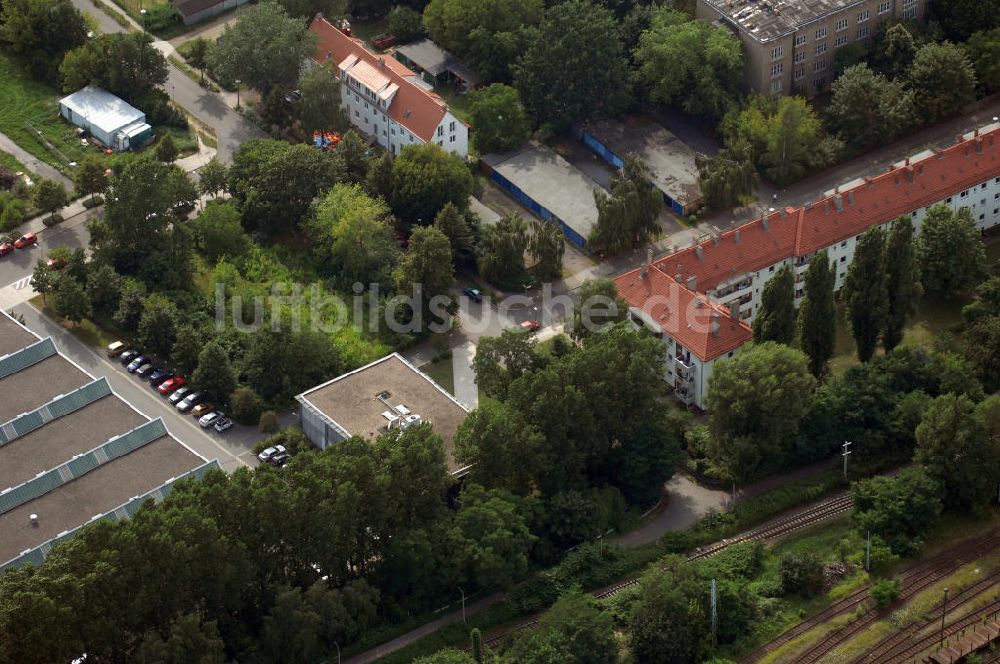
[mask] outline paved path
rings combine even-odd
[[[644,525],[615,539],[614,543],[626,548],[632,548],[660,539],[665,533],[680,531],[691,526],[712,509],[724,511],[729,502],[729,497],[726,492],[703,487],[685,475],[676,473],[666,485],[666,497]]]
[[[72,181],[52,166],[38,159],[26,151],[5,135],[0,132],[0,151],[6,152],[12,155],[30,171],[39,176],[60,182],[66,187],[68,191],[72,191],[73,187]]]
[[[479,401],[478,387],[475,381],[475,373],[472,367],[472,363],[476,352],[476,345],[471,340],[466,342],[452,349],[452,358],[455,392],[455,398],[471,410],[477,408]]]

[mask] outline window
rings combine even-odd
[[[364,105],[364,109],[367,110],[369,109],[369,107],[367,102],[365,102]]]
[[[891,4],[888,0],[880,3],[878,9],[878,14],[881,15],[887,13],[890,9]]]
[[[455,121],[451,121],[449,125],[449,130],[450,132],[454,132],[455,130]]]
[[[800,63],[804,61],[806,57],[806,53],[804,51],[800,51],[795,53],[794,60],[795,63]]]
[[[454,143],[456,138],[454,135],[451,135],[449,141],[449,142]]]
[[[905,9],[902,13],[902,18],[909,20],[915,20],[917,17],[917,10],[914,6],[913,8]]]
[[[816,55],[820,55],[826,52],[827,48],[827,44],[824,42],[825,43],[818,44],[815,48],[815,53]]]
[[[841,264],[846,262],[846,256],[842,256],[840,259]]]
[[[355,116],[358,117],[360,116],[358,115],[360,115],[358,110],[356,108],[355,110]]]
[[[869,10],[865,10],[860,12],[857,17],[857,21],[859,24],[864,22],[869,19]]]
[[[795,38],[795,46],[801,46],[805,44],[806,42],[807,37],[804,35],[797,35]]]
[[[777,60],[783,57],[783,46],[778,46],[772,50],[772,60]]]
[[[771,265],[769,269],[769,272],[772,273],[775,271],[775,266]]]
[[[772,64],[771,73],[772,76],[777,76],[783,74],[783,63],[778,63]]]
[[[780,93],[783,87],[783,82],[781,78],[777,78],[772,81],[771,88],[771,93]]]
[[[836,27],[837,32],[841,31],[846,30],[848,26],[848,21],[847,17],[842,19],[838,20]]]
[[[825,38],[827,34],[827,29],[825,26],[816,30],[815,37],[817,40]]]
[[[837,37],[835,41],[835,47],[839,48],[847,44],[848,40],[848,35],[843,35]]]
[[[960,193],[960,198],[964,198],[968,196],[968,190],[967,190]]]
[[[805,75],[805,66],[797,66],[794,71],[794,80],[801,80]]]
[[[952,199],[953,200],[950,196],[949,198],[947,198],[945,202],[948,204],[952,203]]]
[[[827,67],[827,63],[825,59],[821,59],[814,63],[814,72],[824,71]]]
[[[438,126],[437,131],[437,136],[441,137],[444,133],[444,127],[442,126]]]
[[[869,33],[869,26],[864,26],[858,30],[857,37],[858,40],[862,40],[868,37]]]

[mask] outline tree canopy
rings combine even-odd
[[[433,40],[454,53],[464,55],[470,52],[477,38],[512,32],[523,26],[538,24],[542,19],[545,7],[542,0],[431,0],[424,9],[424,25]]]
[[[976,75],[973,67],[964,49],[949,42],[939,43],[931,42],[919,48],[907,73],[907,80],[914,93],[914,103],[917,114],[927,123],[934,123],[959,112],[964,106],[975,99]]]
[[[501,83],[495,83],[484,88],[472,92],[469,96],[469,107],[476,145],[480,153],[499,152],[517,148],[527,137],[531,128],[529,119],[516,89]]]
[[[61,63],[66,53],[87,43],[88,29],[81,12],[68,0],[4,0],[0,5],[0,44],[5,52],[18,58],[28,69],[34,78],[51,83],[56,81]]]
[[[771,341],[791,346],[795,338],[795,329],[796,313],[794,303],[794,293],[795,283],[792,271],[787,265],[783,265],[765,284],[761,297],[761,304],[753,322],[753,339],[755,343]]]
[[[853,258],[847,272],[841,293],[859,358],[862,362],[866,362],[872,357],[884,329],[889,305],[889,296],[885,259],[886,233],[879,227],[872,227],[863,233],[857,241]]]
[[[636,154],[625,155],[623,167],[612,177],[609,195],[600,189],[594,189],[594,198],[598,213],[598,219],[587,240],[589,246],[592,250],[610,254],[616,254],[643,244],[659,229],[656,220],[663,208],[663,199],[658,189],[651,187],[647,167]]]
[[[391,207],[395,213],[410,223],[429,225],[446,204],[451,203],[461,210],[468,208],[468,199],[472,192],[473,178],[467,167],[457,155],[447,152],[434,142],[420,145],[406,145],[393,162]]]
[[[922,284],[927,291],[948,295],[969,291],[985,277],[986,261],[985,249],[978,230],[968,208],[961,208],[955,212],[942,203],[929,209],[922,222],[918,245],[918,252]]]

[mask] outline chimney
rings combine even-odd
[[[695,252],[697,257],[699,261],[703,261],[703,246],[699,245],[695,247]]]
[[[734,235],[735,242],[736,244],[740,244],[741,240],[741,231],[737,229]]]
[[[834,195],[833,201],[835,208],[838,212],[842,212],[844,208],[843,203],[843,198],[839,193]]]
[[[976,137],[975,142],[976,150],[977,154],[983,154],[983,139],[980,137]]]
[[[380,56],[378,60],[381,67],[385,67],[385,58]]]
[[[907,181],[911,184],[914,182],[914,170],[912,166],[907,166],[904,173]]]
[[[761,218],[761,223],[763,228],[765,232],[769,230],[769,223],[768,219],[766,215],[762,215]]]
[[[697,291],[696,290],[697,283],[697,279],[694,275],[687,277],[686,283],[686,287],[693,292]],[[701,301],[699,298],[696,303]]]
[[[676,282],[678,283],[682,283],[683,281],[682,275],[679,269],[678,272],[675,273],[674,277]]]
[[[740,312],[741,306],[739,300],[733,300],[729,305],[730,316],[733,321],[739,321],[740,316]]]
[[[853,207],[854,203],[854,191],[852,190],[848,192],[848,205]]]
[[[703,299],[702,301],[701,297],[696,297],[694,301],[694,308],[697,309],[701,309],[704,304]]]
[[[974,137],[978,137],[980,133],[980,131],[978,127],[974,129],[974,134],[973,132]]]
[[[710,330],[713,337],[719,336],[720,326],[720,317],[717,311],[713,310],[711,314]]]
[[[907,157],[904,162],[904,166],[909,166],[910,164],[910,159],[911,158]]]
[[[789,212],[788,213],[789,208],[787,207],[782,207],[779,214],[780,218],[784,218],[788,216]]]

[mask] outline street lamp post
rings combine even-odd
[[[461,587],[457,587],[461,594],[462,609],[462,613],[463,623],[466,623],[466,599],[464,591]]]
[[[239,79],[235,79],[236,90],[237,96],[237,107],[235,108],[239,109],[240,107],[240,88],[241,80]]]
[[[843,460],[843,473],[845,481],[847,480],[847,471],[848,457],[852,452],[850,451],[850,447],[854,443],[850,441],[845,441],[842,445],[843,450],[842,454]]]
[[[944,632],[946,612],[947,600],[949,590],[946,586],[944,589],[944,595],[942,607],[942,612],[940,633],[939,644],[939,649],[943,646]]]

